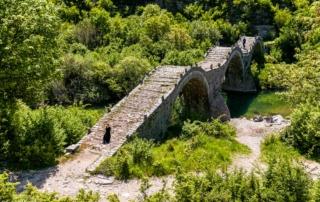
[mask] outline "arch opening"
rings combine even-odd
[[[222,89],[226,91],[237,91],[242,84],[244,80],[244,69],[243,67],[244,65],[241,57],[240,54],[235,54],[231,59],[228,64],[225,74],[225,79],[222,85]]]
[[[208,93],[208,88],[203,81],[197,78],[193,78],[186,83],[181,90],[175,100],[172,104],[171,109],[169,121],[169,125],[168,130],[169,136],[174,136],[171,134],[177,135],[181,129],[184,121],[189,120],[207,120],[210,116],[210,109]]]

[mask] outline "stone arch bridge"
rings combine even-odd
[[[224,47],[216,46],[209,49],[206,54],[205,60],[193,66],[162,66],[155,69],[145,77],[143,81],[124,98],[112,108],[110,112],[105,114],[83,139],[79,142],[82,151],[87,150],[97,153],[99,157],[88,169],[92,170],[105,158],[113,155],[130,136],[137,131],[141,136],[158,140],[168,127],[171,111],[176,98],[182,96],[185,103],[191,106],[201,106],[207,109],[211,116],[230,118],[230,113],[221,94],[221,90],[244,92],[255,92],[256,88],[255,83],[250,71],[251,60],[261,61],[264,52],[263,43],[260,37],[241,37],[237,43],[231,47]],[[103,137],[107,123],[112,127],[111,140],[110,144],[102,144]],[[243,47],[243,39],[247,40]]]

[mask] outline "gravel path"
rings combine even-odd
[[[82,188],[86,190],[92,190],[100,193],[103,202],[106,200],[106,196],[112,193],[114,193],[118,195],[121,201],[128,201],[134,199],[138,199],[141,195],[139,190],[140,186],[140,180],[130,180],[126,182],[116,180],[111,177],[106,177],[101,175],[91,176],[84,170],[97,158],[97,154],[87,151],[89,152],[82,152],[81,155],[76,155],[71,159],[57,166],[38,171],[19,172],[15,173],[10,176],[12,181],[17,181],[21,182],[18,188],[20,192],[28,181],[30,182],[41,190],[45,191],[56,192],[62,195],[68,195],[73,196]],[[255,122],[245,119],[236,118],[231,120],[231,124],[237,129],[237,135],[236,139],[241,143],[246,145],[251,149],[251,153],[248,155],[237,156],[230,168],[241,168],[247,171],[249,171],[257,165],[264,165],[259,162],[261,140],[262,141],[268,134],[282,129],[288,124],[284,122],[280,124],[269,124],[264,121],[262,122]],[[151,178],[150,182],[152,186],[149,188],[148,193],[154,193],[160,190],[163,186],[163,180],[166,181],[167,188],[171,189],[174,179],[171,175],[164,178]],[[305,161],[304,164],[308,172],[315,178],[320,175],[320,164],[312,161]]]
[[[243,155],[236,157],[231,166],[231,168],[239,168],[243,169],[247,171],[251,171],[255,166],[259,166],[264,165],[259,161],[260,151],[260,147],[261,143],[266,136],[271,133],[279,131],[288,125],[285,121],[278,124],[271,124],[264,121],[260,122],[256,122],[243,118],[231,119],[231,124],[236,128],[237,134],[236,140],[241,143],[248,146],[252,152],[248,155]]]
[[[259,158],[261,153],[260,148],[261,143],[267,135],[281,130],[289,124],[288,122],[284,121],[280,123],[276,124],[270,124],[265,121],[259,122],[254,122],[250,120],[237,118],[231,120],[231,124],[236,128],[237,132],[237,138],[236,136],[237,141],[249,147],[252,152],[248,155],[242,155],[235,158],[230,168],[232,169],[239,168],[243,169],[247,171],[251,171],[255,167],[265,168],[267,166],[261,162]],[[314,179],[320,178],[320,163],[311,160],[301,159],[307,173]]]
[[[89,152],[82,152],[81,156],[77,155],[71,159],[57,166],[42,170],[37,171],[19,172],[10,174],[11,181],[19,181],[20,183],[17,188],[18,191],[22,191],[24,186],[29,182],[38,188],[43,191],[56,192],[61,195],[73,196],[76,195],[79,189],[91,190],[99,193],[101,197],[101,201],[106,201],[106,196],[113,193],[117,194],[121,201],[128,201],[142,197],[139,190],[141,181],[136,179],[127,181],[127,182],[116,180],[112,177],[106,177],[102,175],[96,175],[92,176],[86,172],[86,168],[97,158],[96,154]],[[148,194],[154,193],[160,191],[164,184],[165,183],[170,190],[174,179],[170,176],[162,178],[150,178],[149,181],[151,186],[148,190]]]

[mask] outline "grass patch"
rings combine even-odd
[[[295,160],[296,159],[303,158],[301,154],[300,154],[298,150],[282,141],[281,140],[279,134],[271,134],[265,139],[261,145],[261,159],[265,162],[269,162],[273,160],[278,158]]]
[[[201,171],[209,169],[225,168],[231,163],[233,155],[236,153],[247,153],[249,152],[248,148],[234,140],[228,139],[221,139],[213,137],[206,135],[199,135],[188,139],[184,139],[176,138],[168,141],[161,145],[157,146],[152,149],[152,154],[157,157],[157,164],[163,165],[163,167],[168,168],[166,174],[169,174],[175,171],[176,167],[179,166],[186,171]]]
[[[211,122],[186,122],[183,127],[180,137],[170,139],[160,144],[156,144],[150,141],[135,137],[125,145],[112,157],[107,159],[99,166],[95,172],[109,176],[113,175],[120,179],[126,179],[136,177],[140,178],[148,176],[161,176],[171,174],[178,169],[185,172],[198,171],[215,170],[219,168],[225,168],[231,163],[233,156],[237,153],[245,154],[249,153],[249,149],[245,146],[239,143],[234,139],[235,131],[232,127],[215,120]]]

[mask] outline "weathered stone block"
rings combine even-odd
[[[71,144],[73,145],[70,145],[64,150],[68,153],[75,153],[79,148],[79,144]]]

